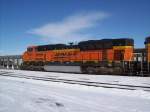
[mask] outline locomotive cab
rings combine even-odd
[[[133,49],[134,43],[133,39],[129,39],[123,38],[125,39],[114,39],[113,42],[114,58],[114,61],[131,61],[133,56],[133,51],[134,47]]]
[[[114,54],[113,52],[114,57],[113,60],[114,64],[113,66],[114,74],[118,74],[116,73],[124,75],[128,72],[130,72],[130,64],[132,60],[133,56],[134,42],[134,40],[129,38],[123,38],[119,39],[113,39],[113,50]]]
[[[35,51],[36,47],[34,46],[29,46],[25,52],[24,53],[22,57],[24,61],[24,62],[29,61],[34,61],[33,57],[35,53],[36,49]]]

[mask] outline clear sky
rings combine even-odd
[[[150,36],[150,0],[0,0],[0,54],[20,54],[24,52],[27,46],[33,45],[37,45],[53,43],[67,43],[72,41],[77,42],[81,40],[93,39],[112,38],[125,38],[129,37],[135,39],[135,43],[136,47],[144,47],[144,41],[145,37]]]

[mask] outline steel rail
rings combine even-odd
[[[43,77],[27,75],[14,74],[13,72],[2,72],[4,73],[0,73],[0,76],[5,76],[12,77],[23,78],[27,79],[40,80],[45,81],[58,82],[71,84],[75,84],[89,86],[97,87],[110,88],[122,89],[131,90],[140,90],[149,91],[150,93],[150,87],[148,86],[136,86],[132,85],[116,84],[109,83],[95,82],[87,81],[73,80],[65,79],[50,77]]]

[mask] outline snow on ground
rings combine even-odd
[[[44,77],[51,77],[63,79],[67,79],[76,80],[83,81],[100,82],[104,83],[121,84],[133,85],[140,86],[146,86],[150,87],[150,77],[141,77],[125,76],[119,76],[103,75],[95,75],[79,74],[63,73],[48,72],[44,72],[30,71],[14,70],[12,70],[0,69],[0,72],[4,71],[9,72],[14,72],[15,74],[24,75],[32,75]]]
[[[28,79],[13,78],[11,77],[0,76],[0,112],[150,112],[150,92],[143,91],[141,90],[124,90],[105,88],[96,87],[92,87],[77,85],[67,84],[55,82],[50,82]],[[13,71],[14,72],[27,74],[44,75],[44,76],[49,75],[57,75],[61,77],[66,74],[60,73],[45,73],[41,72]],[[102,79],[102,81],[109,81],[115,80],[123,82],[123,77],[118,77],[111,79],[111,75],[109,79],[104,79],[109,77],[108,76],[104,76],[100,77],[98,75],[99,79],[98,80]],[[139,79],[138,77],[134,77],[135,82],[136,81],[141,81],[138,83],[142,83],[146,80],[148,84],[148,80],[144,79]],[[97,76],[92,76],[88,77],[84,75],[80,77],[77,78],[94,78],[91,80],[95,80]],[[73,77],[72,74],[67,74],[67,76]],[[132,81],[130,81],[133,78],[129,78],[129,80],[130,85]],[[125,76],[125,80],[127,80],[126,78]],[[77,75],[79,74],[74,74]]]

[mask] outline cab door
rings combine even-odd
[[[116,61],[120,61],[124,60],[124,50],[115,50],[114,53],[114,60]]]

